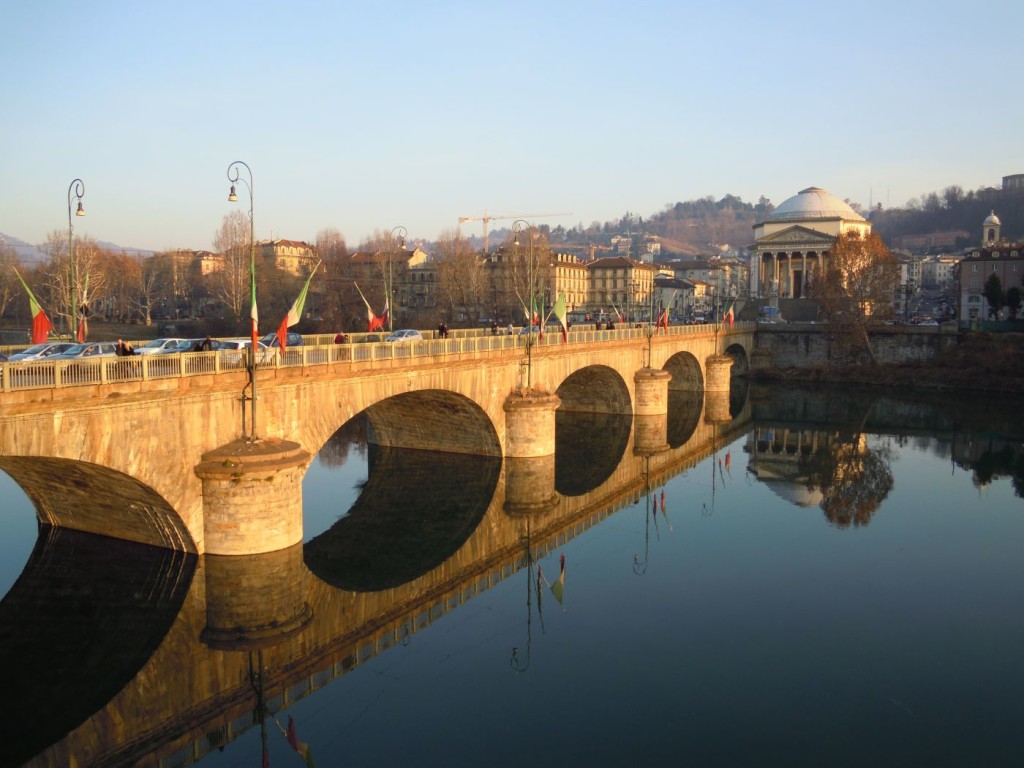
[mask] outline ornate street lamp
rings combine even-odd
[[[253,184],[253,176],[250,168],[244,161],[235,161],[228,165],[227,176],[231,184],[228,200],[237,203],[236,183],[241,182],[245,184],[249,192],[250,203],[248,214],[250,221],[250,238],[249,242],[250,258],[251,341],[250,354],[248,360],[248,381],[250,409],[250,432],[246,436],[244,401],[246,397],[243,393],[243,436],[252,442],[258,440],[256,426],[256,357],[258,349],[258,316],[256,298],[256,284],[254,250]],[[241,175],[242,167],[247,172],[248,179]]]
[[[79,177],[69,184],[68,195],[69,241],[70,281],[70,301],[72,306],[69,314],[70,334],[77,338],[78,318],[79,308],[75,256],[73,240],[72,198],[78,199],[77,208],[74,215],[81,217],[85,215],[82,199],[84,195],[84,183]]]
[[[404,251],[406,248],[405,242],[407,237],[407,231],[405,227],[400,225],[393,228],[389,236],[388,249],[388,270],[386,290],[386,301],[389,309],[388,314],[388,328],[389,332],[393,330],[393,324],[392,319],[395,309],[391,304],[395,298],[394,294],[393,279],[393,268],[394,240],[397,233],[398,238],[399,249]]]
[[[536,314],[535,303],[533,234],[532,229],[525,220],[520,219],[513,222],[512,229],[514,236],[513,245],[519,247],[519,233],[526,227],[529,237],[527,268],[528,279],[527,283],[529,323],[526,343],[527,351],[527,392],[532,389],[532,362],[533,328],[534,318]]]

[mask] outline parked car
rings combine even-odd
[[[112,342],[87,342],[74,345],[70,348],[63,352],[52,356],[48,359],[57,360],[77,360],[94,358],[115,356],[116,352],[116,344]]]
[[[172,352],[179,352],[183,350],[177,348],[178,344],[187,340],[179,338],[159,338],[149,342],[142,346],[136,348],[135,353],[141,355],[164,354]]]
[[[385,340],[380,334],[365,334],[355,339],[355,343],[379,343]]]
[[[385,339],[386,342],[400,342],[423,341],[423,337],[419,330],[411,329],[402,329],[391,332]]]
[[[526,335],[531,333],[535,335],[540,335],[540,328],[536,325],[531,326],[525,326],[519,331],[519,335]]]
[[[23,361],[42,360],[66,351],[74,345],[74,343],[68,342],[48,342],[32,345],[22,351],[9,356],[8,360],[12,362]]]
[[[279,347],[280,343],[276,332],[267,334],[260,339],[260,342],[267,347]],[[302,335],[298,333],[288,332],[286,340],[286,347],[293,347],[303,345]]]

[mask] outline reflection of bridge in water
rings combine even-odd
[[[21,746],[6,758],[12,764],[187,764],[256,725],[257,698],[250,665],[261,671],[267,709],[274,713],[419,631],[463,603],[525,567],[528,556],[539,557],[633,503],[644,493],[690,468],[745,431],[749,413],[710,413],[699,398],[674,403],[664,450],[649,452],[636,447],[644,422],[611,419],[603,446],[575,446],[570,422],[561,422],[560,462],[451,456],[426,456],[421,453],[372,448],[370,479],[348,516],[306,545],[255,556],[195,556],[51,529],[41,537],[22,576],[0,606],[0,651],[8,691],[18,691],[4,705],[5,744]],[[399,486],[389,479],[399,464],[413,482]],[[591,467],[584,481],[573,476],[578,465]],[[397,535],[393,548],[373,541]],[[553,473],[557,494],[546,483]],[[529,488],[540,477],[539,493]]]

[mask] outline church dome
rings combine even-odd
[[[1001,220],[995,215],[994,210],[986,217],[983,223],[983,226],[1001,226]]]
[[[823,189],[816,187],[808,187],[782,203],[766,218],[766,222],[775,222],[826,219],[840,219],[848,221],[865,221],[863,217],[857,213],[846,203]]]

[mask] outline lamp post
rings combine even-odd
[[[393,329],[392,317],[394,313],[394,307],[391,306],[391,302],[394,298],[393,275],[393,258],[394,250],[393,245],[396,234],[398,235],[399,247],[400,250],[406,250],[405,240],[407,236],[407,229],[403,226],[397,226],[393,228],[389,237],[388,250],[388,270],[386,292],[387,293],[386,300],[388,308],[388,329],[390,333]]]
[[[78,300],[76,267],[73,240],[72,198],[78,199],[77,208],[74,215],[81,217],[85,215],[82,199],[84,195],[84,183],[80,178],[76,178],[70,184],[68,190],[69,250],[70,274],[70,294],[71,310],[69,314],[70,334],[77,338],[79,304]],[[77,339],[81,342],[85,339]]]
[[[532,389],[532,361],[533,327],[535,312],[534,265],[532,227],[524,220],[520,219],[513,222],[512,229],[514,236],[513,245],[519,247],[519,233],[526,227],[530,237],[528,248],[527,271],[528,277],[527,282],[528,302],[528,331],[526,343],[527,351],[527,391]]]
[[[237,202],[236,184],[240,181],[245,184],[249,192],[250,203],[248,213],[250,221],[250,237],[249,241],[250,261],[251,338],[251,344],[248,365],[250,416],[250,427],[248,436],[246,436],[245,422],[244,395],[243,396],[243,436],[252,441],[257,441],[256,418],[256,357],[258,349],[258,316],[256,300],[256,284],[254,250],[253,184],[253,175],[250,167],[244,161],[235,161],[228,165],[227,176],[231,184],[228,201]],[[240,174],[244,167],[248,180]]]

